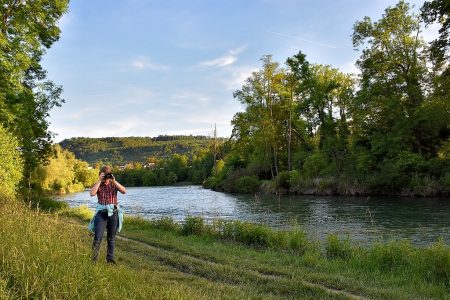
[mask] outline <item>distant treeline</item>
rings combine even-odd
[[[127,186],[153,186],[172,185],[181,182],[187,182],[195,184],[202,184],[206,179],[212,175],[217,174],[217,166],[222,165],[219,163],[214,164],[214,155],[212,150],[205,148],[199,150],[190,157],[182,154],[175,154],[166,158],[155,158],[151,159],[146,167],[139,163],[128,163],[123,170],[117,166],[113,166],[113,173],[118,181]]]
[[[76,138],[66,139],[60,142],[61,147],[74,153],[77,158],[92,164],[99,163],[114,165],[122,165],[132,162],[146,163],[151,157],[164,158],[168,158],[175,154],[186,155],[190,157],[199,150],[207,147],[213,142],[213,138],[206,136],[161,135],[157,137],[119,137],[93,138],[80,137]],[[223,138],[217,138],[219,142]]]

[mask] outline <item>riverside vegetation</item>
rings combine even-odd
[[[204,299],[226,298],[233,299],[261,298],[348,299],[368,298],[383,299],[444,299],[450,297],[450,248],[439,241],[425,248],[414,248],[406,241],[393,241],[364,248],[332,235],[323,243],[309,240],[301,229],[287,232],[271,230],[264,226],[239,222],[218,220],[209,224],[199,217],[188,217],[183,224],[174,223],[170,218],[150,221],[127,217],[117,242],[117,252],[118,266],[112,267],[102,262],[93,265],[90,259],[91,238],[87,232],[86,225],[93,213],[86,207],[71,209],[48,200],[40,210],[33,210],[19,201],[0,203],[1,240],[0,255],[4,258],[0,264],[0,299],[26,298],[75,299],[147,299],[151,298]]]
[[[356,195],[378,194],[412,196],[450,195],[450,98],[449,34],[450,26],[448,1],[427,1],[421,9],[421,16],[412,13],[409,3],[400,0],[397,5],[387,8],[379,20],[373,22],[368,16],[356,22],[353,29],[352,43],[362,53],[356,64],[360,72],[358,76],[344,73],[330,66],[310,63],[302,52],[287,59],[284,68],[269,55],[261,57],[262,67],[246,80],[242,88],[233,94],[246,109],[236,114],[232,120],[233,134],[222,172],[209,178],[205,185],[214,189],[235,192],[257,192],[262,184],[268,191],[308,194],[333,194]],[[440,22],[440,37],[429,46],[421,38],[421,27],[434,21]]]

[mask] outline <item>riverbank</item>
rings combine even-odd
[[[449,297],[450,249],[441,242],[424,249],[415,248],[404,242],[394,242],[376,246],[366,251],[334,237],[330,237],[322,250],[313,243],[302,239],[299,244],[310,245],[302,251],[291,249],[281,249],[277,243],[267,244],[261,243],[270,233],[261,229],[252,231],[249,225],[246,237],[261,237],[256,239],[239,240],[216,236],[203,225],[195,222],[179,227],[168,221],[152,222],[134,218],[126,218],[123,230],[117,242],[117,266],[111,267],[102,262],[93,265],[89,258],[92,237],[86,231],[86,220],[90,218],[91,211],[80,209],[61,209],[51,214],[36,211],[16,203],[2,203],[0,208],[1,236],[0,253],[2,257],[0,272],[0,294],[4,299],[25,298],[72,298],[95,299],[112,298],[147,299],[151,298],[180,299],[233,299],[264,298],[357,299],[362,298],[393,299],[444,298]],[[106,245],[102,246],[102,259]]]
[[[438,180],[428,177],[415,177],[412,181],[410,185],[398,186],[394,186],[384,183],[382,184],[376,180],[370,181],[370,179],[362,180],[343,178],[336,178],[332,176],[327,177],[301,178],[295,170],[290,176],[288,172],[279,173],[281,174],[273,180],[261,180],[256,176],[243,176],[236,178],[232,176],[226,179],[220,178],[210,177],[203,183],[203,187],[211,189],[215,191],[231,193],[246,194],[279,195],[303,195],[326,196],[376,196],[411,197],[450,197],[450,181],[446,178]]]

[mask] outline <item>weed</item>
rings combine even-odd
[[[341,259],[346,260],[350,258],[352,256],[353,250],[349,239],[339,239],[339,238],[336,234],[332,234],[327,237],[326,246],[326,257],[332,259]]]

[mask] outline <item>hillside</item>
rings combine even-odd
[[[160,157],[166,157],[176,153],[189,155],[202,148],[206,148],[213,143],[213,139],[206,136],[183,136],[179,135],[173,136],[161,135],[157,137],[117,137],[91,138],[81,137],[66,139],[60,142],[61,147],[74,153],[77,159],[83,160],[91,164],[101,161],[117,165],[129,162],[146,162],[148,158],[153,156]]]

